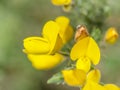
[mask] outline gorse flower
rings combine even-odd
[[[60,20],[61,20],[61,22],[63,22],[65,21],[62,21],[62,18],[63,18],[69,21],[69,19],[65,17],[61,16],[63,17],[58,17],[56,20],[56,22],[54,21],[48,21],[43,28],[42,35],[42,37],[29,37],[25,39],[24,40],[24,49],[25,47],[24,52],[25,52],[32,63],[33,66],[38,69],[50,69],[54,67],[64,60],[64,59],[63,55],[59,54],[58,52],[62,47],[65,43],[66,42],[72,37],[72,28],[68,29],[66,28],[61,27]],[[68,33],[70,29],[71,33],[67,38],[67,34],[64,38],[64,34],[68,31]],[[64,23],[64,27],[68,27],[69,28],[69,23],[70,22]],[[61,18],[59,21],[59,19],[58,18]]]
[[[110,44],[114,44],[117,40],[119,35],[118,34],[118,33],[114,27],[112,27],[108,29],[105,35],[105,41]]]
[[[59,6],[63,5],[67,5],[71,4],[72,0],[51,0],[51,2],[55,5]]]
[[[62,6],[63,11],[68,12],[72,9],[72,0],[51,0],[52,4],[56,5],[57,6]]]
[[[77,38],[77,42],[75,44],[72,48],[70,54],[70,56],[73,61],[77,60],[76,64],[76,68],[78,69],[85,70],[83,71],[88,72],[90,70],[91,66],[91,62],[95,65],[97,65],[99,63],[100,59],[100,52],[99,48],[97,44],[93,38],[89,36],[84,34],[84,33],[85,32],[81,33],[82,34],[78,36],[81,36]]]

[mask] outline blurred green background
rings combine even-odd
[[[66,85],[57,85],[51,84],[47,85],[46,83],[47,79],[51,77],[54,72],[55,74],[58,70],[57,68],[49,71],[41,71],[34,69],[24,53],[22,52],[23,46],[23,39],[29,36],[33,36],[40,35],[40,32],[45,22],[49,20],[53,20],[57,17],[55,16],[65,15],[65,14],[60,7],[57,7],[51,4],[50,0],[0,0],[0,90],[79,90],[79,88],[76,88],[70,87]],[[120,86],[120,76],[119,78],[120,72],[120,44],[120,40],[118,40],[118,42],[114,45],[107,45],[107,48],[101,50],[101,52],[102,56],[100,65],[98,66],[101,70],[102,74],[102,81],[105,83],[114,83]],[[120,0],[108,0],[111,10],[111,14],[107,19],[105,23],[106,27],[111,26],[112,26],[116,27],[119,32],[120,24],[120,5],[119,7]]]

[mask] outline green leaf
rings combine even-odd
[[[49,79],[48,79],[47,83],[50,84],[59,84],[63,82],[64,80],[61,72],[60,72],[58,73],[57,73],[54,75]]]

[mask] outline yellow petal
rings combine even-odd
[[[67,28],[65,33],[64,34],[63,38],[61,39],[63,39],[63,43],[67,43],[68,41],[72,39],[73,35],[74,32],[72,27],[69,25]],[[69,33],[69,34],[68,35],[68,33]]]
[[[99,63],[100,59],[100,50],[97,44],[94,39],[93,39],[90,37],[87,50],[86,55],[87,56],[89,57],[94,65],[97,65]]]
[[[101,76],[101,74],[99,70],[97,69],[93,69],[95,70],[92,70],[88,73],[87,78],[87,80],[89,80],[93,81],[97,83],[99,83]]]
[[[35,69],[44,70],[51,69],[58,65],[59,64],[64,60],[64,57],[60,54],[56,53],[55,55],[38,55],[28,54],[28,57],[32,63],[33,67],[37,68]]]
[[[55,45],[51,52],[48,53],[53,54],[61,49],[63,45],[63,42],[60,36],[58,34],[58,37],[57,37]]]
[[[59,26],[60,24],[61,30],[62,28],[61,33],[64,33],[64,28],[65,30],[68,26],[70,22],[69,18],[68,18],[64,16],[60,16],[55,19],[55,20],[58,24]]]
[[[71,39],[73,35],[73,30],[71,26],[69,25],[70,21],[67,17],[63,16],[59,16],[61,17],[57,17],[55,21],[57,22],[60,27],[60,32],[59,32],[61,39],[62,37],[63,43],[65,43]],[[69,33],[69,34],[68,35],[68,33]]]
[[[77,69],[73,69],[69,70],[63,70],[62,73],[65,81],[68,85],[73,86],[82,86],[84,84],[86,76],[86,73],[84,71]]]
[[[43,32],[42,33],[44,38],[47,38],[50,44],[50,52],[48,53],[53,54],[52,50],[53,52],[53,49],[57,46],[55,45],[59,45],[57,49],[58,51],[60,49],[62,45],[62,41],[60,40],[59,33],[60,28],[58,24],[56,22],[52,21],[48,21],[43,28]],[[56,43],[59,42],[59,44]],[[59,48],[59,46],[60,46],[60,47]]]
[[[115,86],[117,85],[111,84],[105,84],[104,87],[108,90],[120,90],[119,87]]]
[[[90,62],[89,58],[85,57],[81,57],[83,58],[78,59],[76,64],[76,68],[79,69],[80,69],[86,72],[86,73],[90,70],[91,66],[91,62]]]
[[[84,57],[87,50],[90,37],[85,37],[87,38],[82,39],[75,44],[72,48],[70,54],[70,56],[72,60],[76,60],[81,57]]]
[[[106,90],[106,88],[95,82],[89,81],[87,81],[87,82],[83,88],[82,90]]]
[[[64,33],[65,34],[61,34],[61,38],[64,44],[65,44],[72,39],[73,35],[73,30],[71,26],[68,26]],[[69,34],[68,35],[68,33],[69,33]]]
[[[71,4],[72,0],[51,0],[54,5],[59,5],[57,6],[62,5],[66,5]]]
[[[25,39],[24,39],[23,43],[25,50],[26,53],[38,54],[38,53],[40,54],[43,53],[41,54],[48,53],[50,49],[48,41],[46,39],[39,37],[29,37]]]
[[[94,65],[95,63],[95,65],[99,63],[100,57],[100,52],[99,48],[97,44],[92,38],[88,36],[88,37],[85,38],[78,41],[73,47],[70,54],[72,60],[75,60],[79,58],[84,57],[84,56],[89,58],[93,63]]]
[[[118,33],[114,27],[112,27],[108,29],[105,35],[105,38],[106,42],[111,43],[109,44],[114,44],[118,38],[119,34],[118,36]]]

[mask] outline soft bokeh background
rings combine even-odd
[[[41,71],[34,69],[24,53],[22,51],[23,47],[22,42],[25,37],[39,35],[42,28],[42,27],[46,21],[51,19],[55,19],[55,17],[60,15],[64,15],[64,13],[60,7],[53,6],[50,1],[51,0],[0,0],[0,90],[80,90],[77,88],[69,87],[65,85],[53,85],[55,84],[47,85],[46,83],[47,79],[51,77],[54,72],[55,74],[58,70],[57,68],[49,71]],[[102,54],[101,62],[99,66],[102,72],[102,81],[106,83],[114,83],[120,86],[120,76],[119,78],[120,72],[120,44],[120,40],[118,40],[118,42],[114,45],[107,45],[107,48],[101,50]],[[106,21],[106,27],[111,26],[113,26],[120,30],[120,5],[119,7],[120,0],[108,0],[111,10],[111,14]]]

